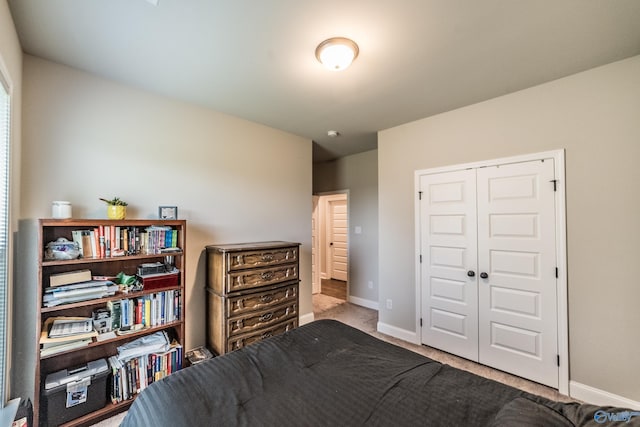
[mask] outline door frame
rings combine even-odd
[[[415,227],[415,245],[416,261],[415,265],[416,319],[415,318],[417,344],[421,345],[421,306],[422,302],[421,287],[421,272],[420,259],[421,253],[420,202],[420,175],[432,174],[513,163],[519,163],[544,159],[554,159],[554,172],[556,179],[556,203],[555,207],[556,243],[556,263],[558,270],[557,286],[558,334],[558,353],[560,361],[558,383],[560,393],[569,395],[569,351],[568,328],[567,258],[566,253],[566,204],[565,171],[565,149],[548,151],[481,161],[414,171],[414,187],[416,196],[414,209]]]
[[[316,294],[321,292],[321,280],[319,268],[320,247],[319,238],[319,232],[320,228],[319,221],[320,220],[319,209],[320,197],[317,195],[312,195],[312,267],[312,294]]]
[[[318,255],[316,258],[316,272],[319,285],[323,278],[327,277],[324,271],[330,263],[327,256],[329,245],[327,238],[328,214],[327,209],[328,201],[333,199],[340,200],[346,200],[347,218],[348,231],[347,244],[347,301],[349,297],[350,280],[350,249],[351,243],[350,220],[350,193],[348,189],[340,190],[314,193],[312,197],[318,197],[317,218],[318,236],[317,243]]]

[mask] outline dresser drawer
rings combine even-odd
[[[254,293],[235,297],[229,297],[227,300],[227,312],[229,317],[237,316],[249,312],[253,312],[262,310],[282,304],[292,302],[297,302],[297,297],[298,285],[297,282],[292,284],[278,287],[267,291]]]
[[[284,333],[297,327],[298,323],[298,318],[294,318],[274,326],[256,331],[252,333],[245,334],[232,337],[227,340],[227,352],[237,350],[255,342],[277,335]]]
[[[211,245],[206,246],[207,263],[206,280],[207,302],[207,346],[219,355],[241,348],[248,344],[297,327],[299,314],[300,244],[286,241],[267,241]]]
[[[266,249],[251,251],[235,252],[227,253],[227,265],[228,271],[233,271],[251,268],[260,268],[284,264],[298,263],[298,247],[288,247],[286,248],[280,248]]]
[[[226,287],[225,292],[229,293],[241,291],[298,279],[298,264],[291,264],[289,265],[283,265],[269,268],[245,270],[231,272],[227,274]]]
[[[228,336],[248,333],[279,323],[291,317],[298,317],[297,301],[293,301],[288,304],[281,305],[270,309],[257,312],[248,313],[238,317],[228,318],[227,323]]]

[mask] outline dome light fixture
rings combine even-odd
[[[348,68],[358,55],[359,51],[359,47],[353,40],[342,37],[334,37],[326,40],[319,44],[315,51],[316,59],[327,68],[333,71],[340,71]]]

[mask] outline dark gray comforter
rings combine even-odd
[[[362,426],[488,426],[492,425],[539,426],[603,425],[593,420],[597,410],[616,414],[623,409],[554,402],[440,363],[405,349],[390,344],[336,321],[322,320],[180,371],[152,385],[138,396],[121,426]],[[622,425],[636,425],[640,415],[627,423],[616,423]]]

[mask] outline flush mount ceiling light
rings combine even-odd
[[[353,41],[347,38],[341,37],[335,37],[326,40],[319,44],[315,51],[316,59],[327,68],[334,71],[340,71],[346,69],[358,55],[359,51],[358,45]]]

